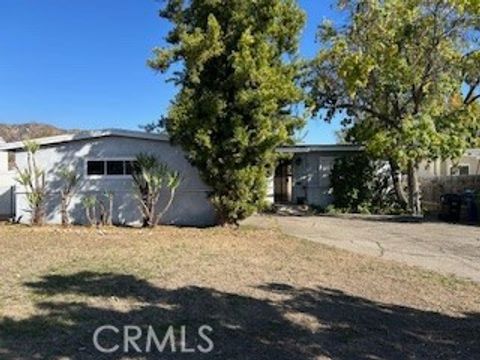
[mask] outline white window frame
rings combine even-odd
[[[126,175],[128,174],[120,175],[107,175],[107,161],[121,161],[125,162],[130,161],[134,161],[137,159],[134,157],[103,157],[101,158],[85,158],[84,165],[84,174],[85,178],[94,180],[99,179],[131,179],[133,175]],[[104,175],[88,175],[88,161],[101,161],[105,163],[104,171]]]

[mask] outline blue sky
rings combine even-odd
[[[165,113],[175,92],[173,86],[165,83],[165,78],[149,69],[145,64],[154,46],[162,45],[168,24],[156,15],[161,3],[153,0],[0,0],[0,123],[45,122],[64,128],[89,129],[117,127],[137,130],[139,125],[150,123]],[[325,18],[335,18],[334,0],[299,0],[300,4],[308,14],[308,21],[302,38],[301,51],[304,56],[312,57],[319,47],[315,42],[316,26]],[[311,120],[305,130],[304,143],[335,143],[334,133],[339,124],[326,124],[319,120]]]

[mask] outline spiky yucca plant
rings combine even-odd
[[[90,226],[98,225],[96,213],[97,198],[93,195],[90,195],[85,197],[82,200],[82,204],[85,210],[85,214]]]
[[[37,166],[35,156],[41,146],[33,141],[24,141],[24,148],[27,153],[27,166],[25,169],[21,169],[15,164],[18,174],[16,181],[25,188],[27,201],[31,215],[31,224],[40,226],[44,224],[46,191],[45,180],[45,171]]]
[[[133,168],[133,178],[140,209],[142,213],[144,227],[153,227],[158,225],[164,215],[169,209],[173,202],[176,190],[181,182],[181,178],[178,172],[170,170],[168,166],[160,162],[152,155],[142,153],[137,155]],[[160,211],[157,207],[161,193],[165,187],[168,191],[168,199],[165,206]]]
[[[62,181],[63,185],[60,191],[61,197],[61,221],[63,226],[67,226],[70,224],[70,220],[68,212],[68,208],[70,204],[75,191],[76,186],[79,180],[79,176],[75,170],[65,167],[61,167],[59,171],[58,170],[58,175]]]

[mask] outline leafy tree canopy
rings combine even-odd
[[[159,14],[174,25],[167,38],[168,47],[155,49],[150,64],[153,68],[165,72],[171,68],[176,70],[173,79],[179,87],[179,92],[170,109],[166,123],[166,128],[174,143],[180,144],[186,151],[192,164],[198,167],[203,178],[213,189],[212,201],[222,223],[235,223],[258,209],[265,199],[267,178],[271,174],[277,156],[275,150],[277,146],[289,142],[295,131],[302,123],[302,119],[291,115],[291,107],[302,99],[302,92],[297,83],[300,67],[296,57],[299,33],[304,24],[304,15],[294,0],[256,0],[252,1],[236,0],[169,0]]]
[[[479,40],[480,18],[480,2],[476,0],[342,0],[339,5],[348,15],[347,25],[339,27],[327,21],[320,28],[319,37],[323,46],[314,62],[312,71],[307,81],[310,92],[313,111],[326,110],[326,119],[330,120],[338,113],[344,113],[347,125],[354,125],[350,135],[357,141],[365,143],[370,152],[380,158],[390,160],[404,170],[409,169],[411,204],[418,211],[419,204],[418,185],[415,181],[415,170],[420,162],[437,158],[453,158],[461,156],[467,147],[476,144],[480,128],[478,99],[480,86],[480,45]]]

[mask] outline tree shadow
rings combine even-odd
[[[322,356],[338,359],[425,359],[438,358],[473,359],[480,353],[480,314],[472,313],[460,318],[400,306],[384,304],[353,296],[334,289],[320,288],[298,288],[285,284],[266,284],[254,289],[264,295],[260,298],[220,291],[211,288],[190,286],[173,289],[164,289],[131,275],[108,273],[81,272],[70,275],[47,275],[39,281],[24,284],[40,299],[35,316],[20,320],[9,318],[0,319],[0,358],[7,360],[20,359],[116,359],[120,358],[171,359],[315,359]],[[92,335],[96,328],[108,324],[121,328],[126,325],[139,325],[145,330],[151,324],[161,339],[170,324],[177,330],[183,325],[193,332],[187,338],[187,345],[194,348],[201,340],[194,333],[200,325],[210,325],[213,329],[212,339],[215,345],[211,353],[134,353],[124,354],[119,351],[109,355],[98,352],[93,346]],[[100,339],[106,348],[122,342],[122,335],[107,331]],[[141,349],[145,349],[145,336],[138,341]]]

